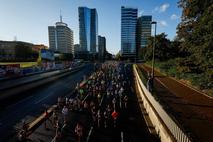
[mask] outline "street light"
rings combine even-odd
[[[154,69],[155,57],[155,53],[156,39],[156,32],[157,22],[156,21],[152,21],[151,24],[155,24],[155,28],[154,37],[154,41],[153,50],[152,63],[152,87],[154,87]]]

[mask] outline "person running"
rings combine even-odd
[[[68,109],[66,105],[65,104],[62,110],[62,113],[64,121],[64,125],[66,125],[68,116]]]
[[[116,108],[116,98],[114,97],[112,101],[113,107],[115,111]]]
[[[113,120],[114,127],[116,127],[116,125],[117,121],[116,123],[118,116],[118,112],[117,112],[114,110],[111,115],[113,119]]]
[[[105,112],[104,110],[104,127],[107,128],[107,123],[109,118],[107,113],[107,109]]]
[[[128,98],[126,94],[124,97],[124,104],[125,108],[127,108]]]
[[[56,129],[58,118],[58,116],[56,110],[54,108],[53,115],[53,125]]]
[[[44,119],[44,125],[46,130],[48,130],[47,125],[47,121],[49,121],[52,125],[52,122],[49,117],[50,117],[49,113],[46,107],[45,109],[44,116],[45,114]]]
[[[83,137],[83,129],[82,125],[78,122],[75,128],[75,132],[78,138],[77,141],[78,142],[82,141],[81,140],[82,135]]]
[[[98,128],[100,128],[101,118],[101,114],[100,110],[98,110],[97,114],[96,118],[97,116],[97,124]]]

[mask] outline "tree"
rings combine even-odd
[[[156,40],[155,53],[155,57],[157,60],[164,61],[170,58],[172,54],[170,53],[173,52],[170,46],[170,40],[165,37],[168,36],[164,33],[160,33],[162,34],[156,35]],[[150,37],[148,41],[148,43],[147,47],[143,48],[140,48],[139,51],[139,58],[142,59],[146,60],[150,60],[152,59],[152,55],[153,47],[154,37]]]
[[[38,59],[38,54],[37,52],[32,50],[32,47],[29,46],[24,44],[25,43],[17,43],[17,45],[15,47],[15,54],[16,60],[23,61],[27,61],[31,60],[32,61],[36,61],[37,57]]]
[[[209,82],[211,85],[209,86],[213,86],[212,80],[213,80],[213,47],[212,49],[213,43],[213,0],[181,0],[179,1],[179,5],[183,10],[182,15],[182,19],[181,23],[177,26],[178,32],[178,37],[183,41],[180,46],[185,53],[188,53],[183,58],[179,60],[179,68],[183,67],[184,68],[183,72],[185,71],[193,73],[201,74],[201,78],[206,78]]]

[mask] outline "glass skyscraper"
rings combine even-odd
[[[80,7],[78,8],[79,14],[79,37],[80,47],[81,51],[83,51],[91,53],[97,53],[98,51],[98,17],[96,9],[90,9],[86,7]]]
[[[131,57],[135,58],[136,54],[136,34],[137,18],[137,14],[138,10],[135,8],[129,8],[122,6],[121,9],[121,51],[122,57],[133,58]]]
[[[102,61],[104,61],[105,57],[106,49],[106,38],[102,36],[99,35],[98,38],[99,54],[99,59]]]
[[[139,37],[139,48],[143,48],[143,47],[147,46],[148,42],[148,39],[151,35],[151,26],[152,26],[151,24],[152,20],[152,16],[146,15],[148,16],[142,16],[138,18],[138,27],[139,31],[137,32],[139,32],[138,37],[139,35],[138,39]]]
[[[69,28],[67,24],[62,22],[62,17],[60,21],[61,22],[56,22],[56,26],[48,26],[49,42],[49,48],[54,51],[58,51],[62,53],[72,53],[74,52],[73,37],[73,31]]]

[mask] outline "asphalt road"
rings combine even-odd
[[[191,136],[195,141],[200,141],[211,142],[213,141],[213,137],[212,133],[213,129],[213,99],[210,98],[206,96],[200,92],[192,88],[187,86],[180,82],[174,79],[164,75],[161,73],[157,71],[155,71],[155,79],[154,83],[156,94],[164,108],[169,114],[175,117],[178,121],[185,129]],[[147,66],[141,65],[140,64],[140,69],[151,72],[151,68]]]
[[[42,86],[33,91],[25,92],[27,97],[9,106],[0,112],[0,142],[4,142],[8,141],[10,137],[14,136],[15,133],[16,135],[16,129],[20,124],[22,120],[31,120],[38,116],[43,112],[44,112],[44,105],[51,105],[56,103],[58,97],[60,96],[64,96],[72,91],[76,85],[76,83],[80,81],[85,74],[89,74],[93,71],[93,67],[90,63],[90,65],[86,65],[83,69],[77,72],[64,77],[52,82],[47,85]]]
[[[0,90],[6,89],[17,85],[20,84],[28,83],[28,82],[36,80],[42,78],[48,77],[52,75],[58,74],[59,73],[64,71],[62,70],[54,70],[56,71],[47,72],[33,75],[29,76],[25,76],[20,78],[12,79],[13,80],[0,81]]]
[[[89,142],[131,142],[139,142],[143,141],[150,142],[156,142],[161,141],[157,137],[150,134],[147,127],[144,119],[142,115],[141,109],[134,90],[134,83],[129,83],[132,85],[128,85],[127,90],[129,98],[128,108],[124,108],[124,103],[122,109],[119,109],[119,104],[117,101],[117,109],[119,116],[117,122],[117,126],[115,129],[113,126],[113,121],[109,120],[107,128],[103,127],[103,120],[101,123],[101,127],[97,127],[97,122],[93,126],[91,115],[86,111],[69,111],[69,115],[67,125],[63,128],[62,133],[62,138],[58,141],[65,142],[76,142],[77,138],[74,130],[77,122],[81,122],[83,125],[83,138],[80,140],[84,141],[88,138]],[[35,142],[38,141],[51,141],[55,135],[55,130],[49,122],[48,126],[48,130],[44,130],[44,123],[29,137],[30,140]],[[100,102],[101,110],[105,108],[109,101],[104,94]],[[62,123],[61,109],[59,112],[59,118]],[[86,98],[88,99],[86,100],[95,99],[95,98],[91,96]],[[133,77],[128,74],[124,75],[133,79]]]
[[[159,142],[160,140],[154,135],[150,134],[142,113],[139,104],[135,90],[134,81],[134,77],[132,73],[132,71],[128,71],[127,73],[125,72],[124,76],[129,78],[130,84],[125,87],[127,93],[128,99],[128,106],[126,109],[122,103],[122,108],[119,107],[119,103],[117,103],[117,109],[116,109],[119,115],[117,121],[117,125],[114,129],[113,124],[111,121],[107,128],[104,128],[104,126],[99,127],[94,127],[93,131],[90,138],[89,142],[143,142],[141,141],[150,142]],[[107,100],[105,98],[103,101],[102,107],[106,107]]]

